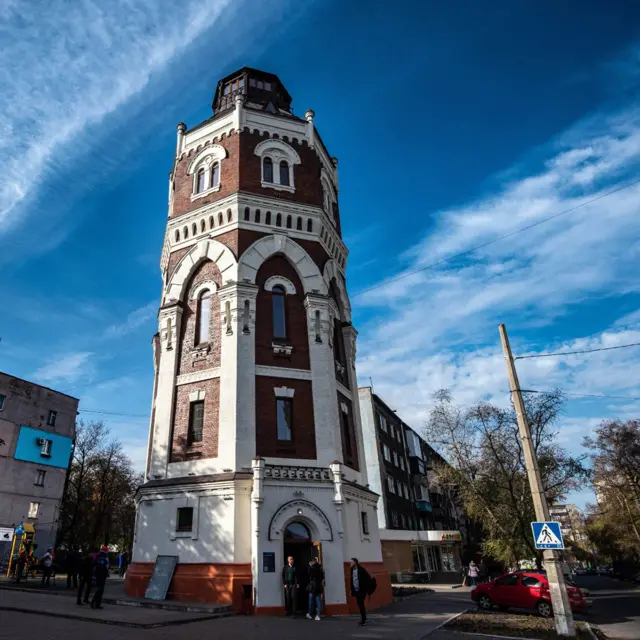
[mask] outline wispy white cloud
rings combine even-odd
[[[186,0],[178,6],[166,0],[142,4],[129,0],[79,0],[57,10],[41,11],[29,3],[5,2],[0,17],[0,112],[0,173],[3,177],[0,186],[0,229],[5,229],[22,218],[24,210],[20,205],[26,203],[50,173],[56,171],[67,155],[73,155],[79,136],[87,126],[99,122],[145,88],[152,77],[162,71],[169,62],[216,22],[230,4],[230,0]]]
[[[128,314],[125,320],[121,323],[109,325],[104,333],[104,337],[108,339],[123,337],[142,326],[157,314],[158,306],[158,301],[155,300],[134,310]]]
[[[31,376],[35,381],[45,383],[65,383],[69,384],[78,382],[86,379],[90,379],[94,371],[94,365],[92,359],[94,354],[90,352],[72,352],[51,359]]]

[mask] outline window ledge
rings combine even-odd
[[[285,191],[291,193],[295,193],[295,187],[292,186],[282,185],[275,183],[262,181],[261,183],[262,187],[275,189],[279,191]]]
[[[193,201],[206,196],[212,193],[214,193],[220,191],[221,186],[219,183],[217,186],[213,187],[201,192],[192,194],[191,197],[191,201]]]
[[[284,344],[272,343],[273,353],[277,355],[286,355],[288,356],[292,354],[293,346],[288,344]]]
[[[174,540],[178,538],[191,538],[195,537],[193,531],[173,531],[171,534],[171,540]]]

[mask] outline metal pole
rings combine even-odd
[[[541,522],[550,520],[550,515],[544,491],[522,396],[505,325],[501,324],[499,329],[502,346],[507,366],[510,388],[516,412],[518,425],[524,452],[526,468],[537,520]],[[557,633],[561,636],[576,637],[576,631],[560,560],[556,551],[546,549],[543,555],[549,586]]]

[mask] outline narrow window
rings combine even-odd
[[[193,507],[183,507],[177,509],[176,531],[181,532],[191,532],[193,525]]]
[[[365,536],[369,534],[368,515],[365,511],[361,511],[361,520],[362,532]]]
[[[45,477],[46,475],[46,471],[42,470],[37,470],[36,475],[36,477],[34,483],[37,486],[44,486]]]
[[[192,234],[193,236],[197,235],[197,227],[196,223],[193,223],[192,226]]]
[[[227,221],[230,222],[232,221],[232,213],[231,209],[228,209],[227,212]]]
[[[225,316],[226,334],[229,335],[233,334],[232,327],[231,316],[230,301],[225,301]]]
[[[256,223],[260,223],[261,221],[261,213],[259,209],[257,209],[255,213],[255,221]]]
[[[264,86],[265,90],[271,91],[271,83],[267,81],[265,81]]]
[[[271,223],[271,212],[269,211],[267,211],[265,215],[265,224],[270,225]]]
[[[263,89],[263,82],[262,80],[258,80],[257,83],[257,88],[259,89]]]
[[[296,229],[300,231],[304,230],[303,229],[303,222],[301,217],[298,217],[297,220],[296,225]]]
[[[0,409],[1,410],[4,408],[4,404],[7,396],[0,394]]]
[[[289,173],[289,164],[284,160],[280,162],[279,169],[280,184],[286,186],[290,186]]]
[[[196,180],[196,193],[202,193],[205,189],[205,168],[200,168],[197,173]]]
[[[179,230],[176,230],[175,233],[175,241],[178,242],[180,241],[180,235]]]
[[[248,207],[246,207],[244,211],[244,220],[246,221],[250,221],[250,208]]]
[[[205,232],[206,230],[206,224],[204,219],[202,220],[201,221],[201,232]]]
[[[194,443],[202,442],[203,432],[204,404],[204,400],[190,402],[189,426],[188,427],[187,444],[191,445]]]
[[[312,232],[313,230],[313,224],[312,219],[308,219],[307,224],[307,232]]]
[[[47,425],[50,426],[55,426],[56,422],[57,415],[57,411],[49,410],[47,420]]]
[[[51,457],[51,453],[53,441],[49,439],[44,439],[43,441],[42,439],[41,450],[41,454],[40,452],[41,457]]]
[[[282,225],[282,220],[281,215],[279,212],[276,216],[276,225],[277,227],[281,227]]]
[[[249,328],[250,312],[250,305],[249,300],[244,300],[243,317],[243,334],[249,334],[250,332]]]
[[[286,329],[285,306],[285,300],[286,292],[283,286],[277,285],[272,288],[272,301],[273,323],[273,337],[277,339],[285,339],[287,336]]]
[[[212,165],[211,170],[211,187],[215,187],[219,186],[220,178],[220,166],[217,162]]]
[[[243,89],[245,85],[245,83],[244,78],[240,78],[238,82],[238,85],[239,89]]]
[[[289,398],[276,398],[277,418],[277,439],[280,441],[292,441],[292,400]]]
[[[320,343],[322,342],[321,337],[321,318],[320,311],[316,309],[315,314],[315,337],[316,343]]]
[[[230,89],[230,84],[226,84],[228,85],[225,85],[223,94],[226,96],[230,94],[231,87]]]
[[[212,229],[214,228],[214,216],[210,216],[209,219],[209,228]]]
[[[388,489],[390,493],[394,493],[395,491],[395,484],[393,478],[389,477],[387,479]]]
[[[170,316],[168,319],[167,317],[167,350],[172,350],[172,320]]]
[[[249,83],[250,87],[254,87],[256,86],[256,82],[255,78],[250,78]]]
[[[345,447],[345,454],[348,458],[352,456],[352,446],[350,434],[349,416],[347,411],[341,411],[341,419],[343,435],[343,439]]]
[[[29,506],[28,517],[29,518],[33,519],[37,519],[38,517],[39,510],[40,504],[39,502],[30,502]]]
[[[189,228],[185,226],[183,229],[183,235],[184,239],[187,239],[189,235],[188,229]]]
[[[197,344],[207,343],[209,341],[209,337],[211,314],[211,292],[208,289],[199,295],[197,309],[197,326],[196,328]]]
[[[263,181],[267,183],[273,183],[273,163],[270,157],[265,157],[263,161]]]
[[[218,216],[218,222],[219,226],[222,226],[224,223],[223,213],[221,211]]]
[[[399,527],[399,520],[398,513],[394,511],[392,513],[392,521],[393,527]]]
[[[291,229],[292,227],[292,216],[290,215],[288,215],[286,221],[286,228]]]

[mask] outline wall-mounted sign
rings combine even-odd
[[[457,533],[448,533],[442,534],[441,539],[441,541],[447,541],[445,542],[452,541],[450,542],[461,541],[462,537],[460,533],[456,532]]]
[[[433,542],[439,542],[443,543],[452,542],[462,542],[462,535],[460,531],[454,530],[425,530],[427,540]]]
[[[11,542],[13,539],[14,534],[14,530],[15,529],[11,528],[0,527],[0,542]]]
[[[268,573],[275,572],[275,552],[263,552],[263,572]]]

